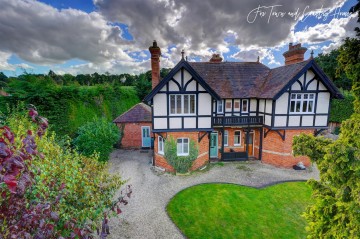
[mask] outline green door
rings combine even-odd
[[[217,158],[218,156],[218,133],[211,133],[210,140],[210,157],[213,158]]]
[[[146,148],[151,146],[150,128],[149,126],[143,126],[141,127],[142,131],[142,147]]]

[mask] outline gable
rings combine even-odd
[[[288,82],[283,86],[281,90],[277,92],[273,92],[276,93],[273,97],[276,101],[284,93],[291,88],[291,90],[306,91],[312,90],[316,90],[329,91],[333,98],[341,98],[343,97],[337,88],[332,82],[317,65],[313,59],[309,61],[305,61],[298,65],[298,68],[292,69],[288,68],[291,73],[288,73],[289,76],[293,75],[293,77],[288,79]],[[298,64],[294,64],[293,63],[293,67]],[[304,63],[308,63],[305,66]],[[282,68],[285,69],[286,66]]]
[[[167,86],[169,91],[186,92],[199,90],[197,91],[205,91],[209,93],[213,97],[219,101],[220,98],[215,92],[196,72],[185,60],[181,60],[171,71],[144,99],[145,102],[150,102],[158,92],[167,91]],[[199,89],[196,89],[196,82],[200,84]]]

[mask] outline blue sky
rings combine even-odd
[[[81,73],[108,72],[114,74],[125,73],[137,73],[150,70],[148,47],[155,38],[162,50],[161,67],[173,67],[180,59],[180,53],[183,48],[190,61],[207,61],[213,53],[220,53],[226,61],[256,61],[258,55],[262,62],[272,68],[282,65],[284,61],[282,54],[287,50],[289,42],[300,42],[309,49],[304,58],[310,57],[310,51],[314,50],[315,56],[322,52],[327,52],[338,47],[344,38],[354,36],[353,28],[358,24],[355,17],[347,14],[350,7],[356,4],[356,0],[298,1],[294,0],[272,1],[260,0],[256,2],[252,0],[225,0],[220,3],[218,0],[198,1],[159,0],[155,1],[137,0],[72,0],[56,1],[14,0],[10,1],[0,0],[1,5],[0,14],[0,70],[9,75],[18,75],[24,72],[37,73],[46,73],[51,69],[59,74],[70,73],[75,75]]]

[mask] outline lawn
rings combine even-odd
[[[230,184],[204,184],[188,188],[180,192],[171,200],[167,206],[167,210],[170,217],[187,238],[191,239],[200,238],[244,238],[248,239],[257,238],[277,239],[282,238],[306,238],[305,226],[306,222],[301,216],[307,205],[311,204],[311,189],[303,182],[288,182],[260,189]]]

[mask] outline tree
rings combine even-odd
[[[149,94],[152,88],[151,78],[151,74],[150,76],[150,80],[149,77],[147,74],[140,74],[135,84],[136,88],[136,90],[137,94],[140,100],[144,99],[147,94]]]
[[[320,53],[315,59],[316,63],[323,69],[327,76],[331,77],[330,78],[338,88],[341,88],[345,90],[350,90],[351,88],[351,80],[349,80],[346,76],[345,72],[338,66],[337,58],[340,54],[338,49],[334,50],[333,50],[329,53]]]
[[[107,161],[112,150],[114,145],[120,140],[120,132],[118,128],[115,124],[109,122],[104,118],[90,122],[79,128],[78,132],[78,136],[74,139],[73,143],[81,153],[88,156],[98,153],[100,161]]]
[[[358,14],[358,18],[357,22],[359,22],[360,24],[360,0],[358,0],[358,3],[350,9],[351,14],[352,13],[356,13]],[[357,33],[357,37],[360,37],[360,29],[359,27],[355,27],[355,29],[354,29]]]

